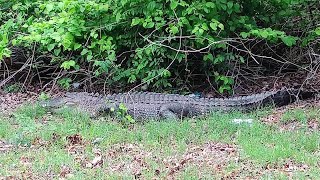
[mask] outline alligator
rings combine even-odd
[[[126,108],[126,113],[136,119],[179,119],[185,117],[190,117],[207,114],[214,111],[218,111],[227,112],[235,110],[240,111],[249,111],[264,106],[270,105],[281,106],[286,105],[296,100],[296,96],[297,90],[282,90],[268,91],[263,93],[246,96],[235,97],[231,98],[207,98],[193,97],[186,95],[170,94],[166,94],[150,92],[139,92],[102,95],[84,92],[69,92],[60,97],[53,98],[45,101],[40,102],[40,106],[55,109],[65,107],[72,107],[88,114],[92,117],[96,117],[105,113],[110,114],[118,111],[121,104]],[[298,95],[305,97],[314,95],[311,93],[301,93]]]

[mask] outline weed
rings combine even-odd
[[[13,83],[15,84],[8,85],[4,87],[4,92],[7,93],[15,93],[20,92],[24,89],[23,88],[22,84],[18,83]]]
[[[50,95],[46,93],[42,92],[41,92],[38,99],[41,100],[48,100],[50,97]]]

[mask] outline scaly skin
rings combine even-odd
[[[291,96],[289,92],[284,90],[277,91],[273,91],[247,96],[231,98],[200,98],[174,94],[148,93],[115,94],[104,96],[81,92],[67,93],[62,97],[56,98],[39,103],[44,107],[55,108],[60,108],[64,106],[73,107],[78,109],[81,111],[89,113],[93,118],[104,112],[110,113],[111,109],[119,110],[118,109],[121,102],[127,109],[127,113],[135,118],[142,119],[148,118],[157,119],[161,118],[170,119],[176,119],[180,118],[206,114],[215,111],[245,110],[250,110],[273,103],[274,104],[279,106],[288,104],[294,100],[293,96]]]

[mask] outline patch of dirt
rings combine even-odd
[[[283,87],[291,88],[294,87],[303,87],[303,89],[310,90],[319,90],[320,88],[320,74],[318,73],[312,74],[312,76],[309,72],[303,71],[296,71],[298,72],[293,72],[281,73],[274,76],[264,76],[260,74],[258,75],[254,75],[254,74],[241,77],[240,75],[240,77],[238,86],[236,86],[234,90],[235,94],[246,94],[261,93],[261,92],[270,90],[275,89],[280,89]]]
[[[187,149],[185,153],[182,156],[178,157],[175,156],[164,159],[165,164],[168,169],[168,175],[173,176],[177,173],[182,170],[187,166],[191,165],[200,169],[210,169],[213,174],[218,174],[222,175],[223,171],[230,162],[236,162],[238,159],[238,152],[235,145],[233,145],[218,143],[209,142],[201,146],[195,146],[193,145]],[[201,174],[198,175],[201,177]]]
[[[224,179],[264,179],[267,177],[271,178],[270,177],[271,174],[285,174],[290,180],[294,173],[299,172],[305,172],[309,170],[311,168],[307,165],[302,163],[298,163],[288,159],[285,162],[277,164],[269,164],[261,166],[251,161],[243,161],[239,163],[239,168],[237,168],[233,171],[225,176]]]
[[[41,91],[40,90],[39,88],[35,87],[30,87],[29,86],[28,91],[24,92],[11,93],[7,93],[3,92],[0,89],[0,114],[9,115],[15,110],[20,107],[24,104],[31,103],[35,103],[37,100]],[[52,97],[59,96],[64,92],[57,87],[55,87],[51,89],[49,88],[44,90],[44,92],[49,92],[51,93],[47,93]]]
[[[69,145],[81,145],[85,142],[83,142],[83,137],[82,139],[81,135],[77,134],[69,136],[68,135],[67,140]]]
[[[0,140],[0,153],[9,151],[13,149],[13,145],[7,143],[7,142]]]
[[[306,110],[306,115],[308,110],[308,109],[315,108],[319,108],[320,110],[320,102],[317,98],[312,100],[306,100],[287,105],[288,106],[278,107],[280,108],[275,108],[271,114],[261,119],[263,123],[265,123],[269,125],[275,125],[279,126],[280,124],[280,130],[295,130],[301,128],[302,126],[301,122],[295,121],[296,120],[290,121],[285,123],[281,122],[281,120],[285,113],[292,110],[299,109]],[[314,119],[309,119],[308,117],[307,121],[307,125],[310,130],[319,130],[319,121],[318,121]]]
[[[222,173],[223,169],[232,161],[237,161],[238,156],[238,152],[235,146],[227,144],[209,142],[202,145],[192,145],[186,149],[185,153],[181,155],[165,156],[161,153],[151,152],[146,151],[141,145],[133,144],[113,145],[106,153],[104,157],[104,162],[107,173],[121,173],[130,174],[139,179],[145,171],[153,171],[154,178],[161,177],[165,177],[171,179],[177,178],[188,167],[192,167],[196,169],[207,169],[212,175]],[[153,163],[158,164],[157,168],[153,168]],[[201,171],[197,176],[201,177]]]
[[[134,144],[117,144],[113,145],[108,149],[103,151],[102,149],[94,148],[92,150],[93,157],[89,157],[88,153],[85,149],[85,145],[68,145],[68,153],[74,157],[76,162],[80,164],[82,168],[90,169],[97,168],[103,168],[106,174],[124,174],[132,176],[136,178],[143,178],[145,173],[151,171],[155,178],[163,177],[171,179],[175,179],[184,172],[186,168],[191,167],[198,169],[205,169],[212,175],[222,174],[225,167],[231,162],[236,162],[238,159],[238,153],[237,148],[233,145],[211,142],[209,142],[202,145],[190,145],[183,154],[168,156],[155,150],[147,151],[142,145]],[[199,177],[201,177],[201,172],[199,172]]]
[[[95,148],[92,149],[94,156],[90,158],[86,155],[84,146],[78,146],[73,148],[73,156],[75,157],[75,161],[81,164],[82,168],[89,169],[94,169],[96,168],[103,169],[106,174],[118,174],[131,176],[137,179],[144,179],[147,172],[148,174],[153,174],[153,179],[179,179],[183,175],[185,171],[191,168],[195,170],[196,176],[200,179],[209,175],[211,177],[220,177],[223,179],[257,179],[266,175],[275,173],[276,174],[283,173],[289,177],[298,171],[302,172],[310,170],[309,169],[308,165],[288,160],[283,163],[277,164],[268,164],[264,166],[254,163],[250,160],[246,159],[240,159],[239,150],[235,145],[212,142],[208,142],[201,145],[190,145],[186,148],[185,152],[181,154],[176,152],[169,156],[157,151],[147,151],[142,145],[134,144],[117,144],[113,145],[108,149],[103,151],[103,150]],[[230,164],[234,164],[234,168],[228,169]]]
[[[26,93],[1,93],[0,96],[0,113],[5,114],[9,114],[17,108],[21,106],[22,104],[27,103],[31,103],[35,102],[37,98],[37,94],[35,93],[28,92]]]

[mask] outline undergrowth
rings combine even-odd
[[[289,47],[297,47],[302,49],[306,46],[315,47],[320,34],[320,29],[317,25],[319,9],[315,8],[318,0],[262,0],[248,1],[226,0],[213,1],[199,0],[188,1],[172,0],[67,0],[47,0],[43,1],[27,0],[1,1],[0,8],[0,60],[10,66],[10,62],[27,63],[31,70],[40,76],[54,72],[58,68],[65,71],[64,76],[59,77],[57,83],[64,88],[70,88],[75,77],[72,73],[76,72],[77,80],[87,77],[109,87],[121,87],[143,83],[147,83],[149,89],[166,90],[176,87],[185,90],[186,84],[191,83],[193,78],[198,81],[206,79],[221,93],[231,90],[236,76],[234,69],[247,61],[257,63],[262,55],[270,56],[271,51],[281,54],[286,51],[291,51]],[[263,44],[270,44],[272,48],[265,54],[266,46]],[[25,47],[26,52],[21,54],[17,47]],[[28,72],[23,80],[30,78]],[[29,57],[33,62],[29,62],[24,56]],[[8,91],[16,90],[12,86]],[[283,58],[290,60],[285,54]],[[303,59],[309,58],[306,54]],[[12,56],[11,61],[7,58]],[[265,60],[270,61],[271,57]]]

